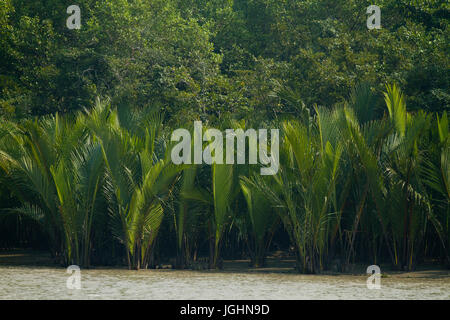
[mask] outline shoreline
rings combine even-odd
[[[128,270],[127,266],[92,266],[86,270],[108,271],[111,270],[121,270],[133,272],[145,272],[149,271],[168,272],[175,271],[209,273],[246,274],[285,274],[309,276],[313,277],[330,276],[335,276],[356,277],[367,276],[364,269],[367,267],[362,264],[355,264],[352,271],[344,272],[340,272],[327,270],[319,274],[301,274],[295,271],[295,258],[267,257],[267,266],[256,268],[249,266],[250,260],[246,259],[238,260],[223,260],[223,268],[219,269],[195,268],[177,269],[173,269],[170,264],[161,266],[155,269]],[[0,268],[16,267],[33,268],[66,269],[60,265],[53,262],[49,254],[44,251],[22,250],[9,250],[7,251],[0,251]],[[387,265],[381,265],[382,274],[382,278],[405,278],[428,279],[433,280],[450,278],[450,270],[438,265],[430,264],[426,264],[417,267],[415,271],[403,271],[393,270]]]

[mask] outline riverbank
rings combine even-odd
[[[277,254],[268,257],[267,262],[265,267],[258,268],[250,267],[250,260],[227,260],[223,261],[223,268],[219,270],[211,270],[206,268],[206,263],[199,262],[194,269],[186,269],[182,271],[190,271],[214,273],[261,273],[298,274],[295,269],[295,260],[290,256]],[[60,269],[63,268],[54,262],[48,252],[27,250],[13,250],[11,251],[0,251],[0,267],[40,267]],[[389,266],[381,265],[382,274],[383,278],[405,278],[428,279],[450,279],[450,270],[435,264],[420,265],[415,271],[410,272],[391,270]],[[347,272],[325,271],[322,274],[314,276],[365,276],[367,266],[360,264],[358,265],[353,265],[351,270]],[[126,266],[92,266],[90,270],[126,270]],[[157,267],[161,270],[172,270],[171,264],[163,264]]]

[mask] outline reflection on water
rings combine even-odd
[[[367,290],[365,276],[318,276],[275,273],[238,273],[155,270],[130,271],[126,270],[81,270],[82,290],[70,290],[66,288],[66,282],[69,275],[62,269],[19,267],[0,267],[0,299],[233,299],[397,299],[450,299],[450,277],[426,278],[391,277],[381,279],[381,290]]]

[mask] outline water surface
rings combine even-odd
[[[322,275],[303,275],[280,273],[251,273],[247,272],[237,273],[210,271],[147,270],[133,271],[118,269],[109,269],[81,270],[81,280],[82,288],[78,290],[67,289],[66,284],[68,276],[65,269],[42,267],[12,267],[0,266],[0,299],[165,299],[261,299],[265,300],[288,299],[450,299],[450,278],[449,274],[428,275],[424,273],[412,276],[393,276],[381,279],[381,290],[368,290],[366,284],[367,276],[340,275],[336,276]]]

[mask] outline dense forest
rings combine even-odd
[[[450,6],[447,1],[399,0],[76,0],[81,10],[81,29],[71,30],[66,27],[67,9],[74,1],[48,1],[1,0],[0,13],[0,249],[29,248],[49,250],[56,261],[64,265],[127,265],[130,269],[151,268],[172,257],[177,268],[190,268],[199,258],[208,258],[210,268],[219,268],[223,259],[250,258],[253,267],[264,266],[268,253],[279,249],[294,255],[298,272],[319,274],[337,262],[343,272],[353,263],[387,263],[398,270],[414,270],[417,265],[431,261],[450,267],[450,145],[448,115],[450,108],[450,61],[449,30]],[[245,164],[175,165],[171,160],[171,133],[178,128],[192,130],[194,121],[201,120],[206,128],[230,129],[280,129],[279,171],[273,176],[260,176],[260,165]],[[374,3],[381,8],[381,29],[367,30],[367,8]]]

